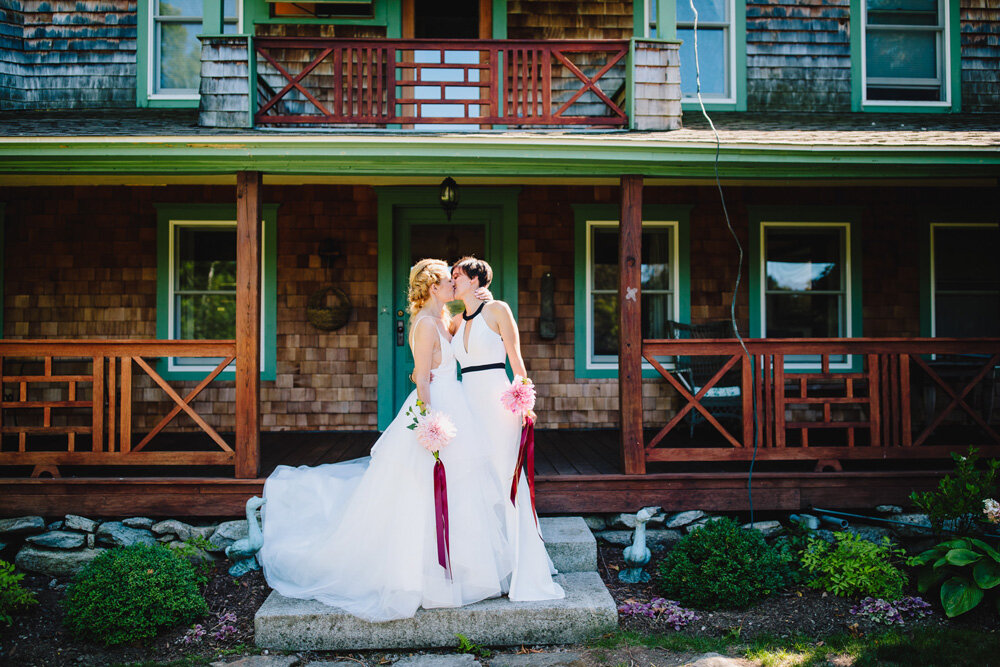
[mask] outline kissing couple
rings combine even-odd
[[[285,597],[316,600],[373,622],[412,617],[419,608],[455,607],[506,594],[514,602],[563,598],[563,590],[552,578],[554,568],[542,542],[526,478],[519,475],[515,495],[512,491],[524,427],[536,418],[529,406],[508,400],[513,386],[505,371],[508,360],[518,382],[527,377],[516,323],[508,304],[489,298],[492,269],[484,260],[466,256],[451,267],[441,260],[423,259],[411,268],[408,281],[409,343],[414,357],[414,390],[372,448],[370,457],[316,466],[278,466],[264,484],[263,545],[258,554],[268,585]],[[462,299],[465,311],[449,318],[447,303]]]

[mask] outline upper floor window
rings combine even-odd
[[[930,228],[931,280],[931,335],[939,337],[994,337],[1000,332],[1000,266],[995,259],[995,250],[1000,244],[1000,229],[994,224],[950,223],[932,223]]]
[[[734,0],[694,0],[697,13],[698,71],[702,98],[707,101],[720,102],[735,102],[734,84],[736,65],[736,50],[734,25],[735,5]],[[677,39],[682,41],[680,51],[681,91],[684,99],[697,98],[697,87],[695,57],[695,15],[688,0],[676,0]]]
[[[151,0],[150,22],[151,59],[150,94],[164,98],[197,96],[199,90],[201,63],[201,43],[197,36],[203,32],[203,0]],[[224,33],[237,33],[237,0],[223,0],[225,13]]]
[[[862,79],[863,103],[906,105],[950,104],[950,63],[951,52],[949,23],[951,19],[946,0],[861,0],[862,16],[860,22],[863,33],[861,41],[862,53]]]

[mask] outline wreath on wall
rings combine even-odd
[[[341,328],[348,323],[353,313],[353,306],[348,295],[336,286],[329,284],[321,287],[311,294],[307,302],[307,317],[310,324],[323,331],[333,331]]]

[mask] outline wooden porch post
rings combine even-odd
[[[622,466],[625,474],[645,474],[645,458],[642,419],[641,356],[642,333],[641,328],[641,290],[642,176],[624,174],[621,178],[621,200],[619,266],[620,271],[619,292],[620,315],[619,324],[619,385],[622,449]]]
[[[260,462],[260,404],[259,400],[261,312],[260,308],[262,203],[261,199],[262,179],[260,171],[239,171],[237,175],[237,220],[236,357],[236,444],[235,477],[250,479],[258,477]]]

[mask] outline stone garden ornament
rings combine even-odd
[[[231,560],[235,561],[228,571],[231,576],[239,577],[249,572],[261,569],[255,554],[262,548],[263,538],[261,527],[257,519],[257,510],[264,505],[265,499],[255,496],[249,499],[246,504],[246,517],[248,525],[248,537],[236,541],[225,549],[226,556]]]
[[[624,549],[623,555],[627,568],[619,572],[618,577],[620,581],[627,583],[642,583],[650,581],[650,575],[642,569],[650,561],[651,553],[646,544],[646,523],[660,511],[660,507],[647,507],[640,510],[636,515],[636,527],[632,544]]]

